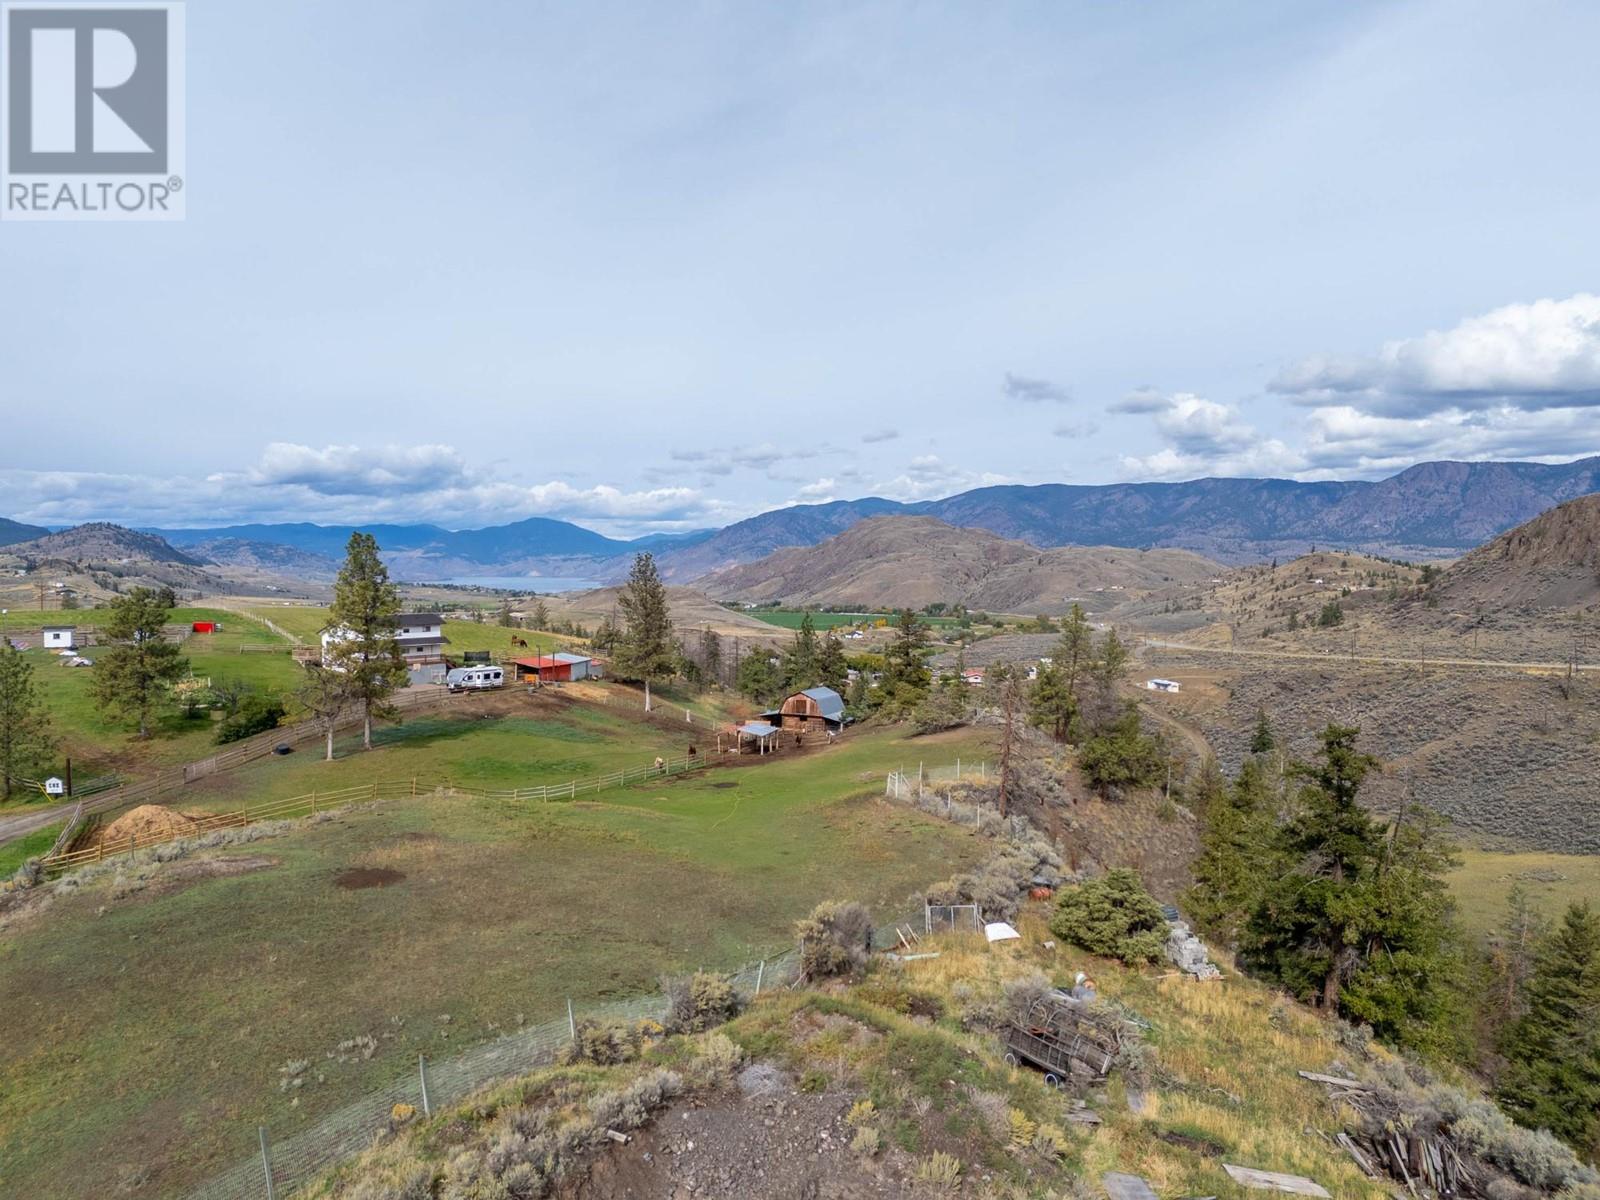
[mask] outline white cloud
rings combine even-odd
[[[245,471],[190,478],[83,472],[0,470],[0,481],[13,515],[42,524],[69,524],[98,519],[127,524],[171,527],[216,525],[242,522],[307,521],[322,523],[436,523],[453,527],[475,527],[540,516],[571,520],[618,532],[701,526],[748,515],[689,486],[661,486],[631,491],[605,482],[582,488],[562,479],[530,484],[501,478],[470,468],[451,446],[391,447],[370,451],[357,447],[311,448],[279,444],[268,447],[257,465]]]
[[[862,443],[872,444],[885,442],[897,439],[900,435],[899,430],[885,428],[863,434],[861,438]]]
[[[988,472],[974,472],[943,461],[939,456],[930,454],[913,458],[901,475],[877,483],[872,490],[874,494],[890,499],[908,501],[941,498],[977,487],[998,485],[1013,482],[1012,477]]]
[[[1309,357],[1281,371],[1268,386],[1312,406],[1345,399],[1369,411],[1404,417],[1453,410],[1488,410],[1509,405],[1523,410],[1600,405],[1600,296],[1582,293],[1563,300],[1544,299],[1529,303],[1514,303],[1464,320],[1451,329],[1388,342],[1374,357],[1320,355]]]
[[[838,483],[833,477],[819,479],[812,483],[801,487],[795,492],[792,503],[811,504],[826,503],[837,499]]]
[[[469,481],[466,460],[453,448],[445,445],[389,446],[367,449],[357,446],[329,446],[319,450],[300,444],[274,443],[267,445],[257,466],[248,473],[249,482],[257,486],[300,485],[327,496],[378,495],[420,489],[465,486]]]

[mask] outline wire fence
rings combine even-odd
[[[240,1131],[241,1161],[188,1194],[190,1200],[258,1200],[284,1196],[371,1146],[376,1136],[393,1128],[397,1106],[407,1106],[426,1116],[460,1102],[487,1085],[552,1064],[573,1041],[578,1021],[591,1019],[660,1020],[667,1014],[667,996],[656,993],[621,1001],[569,1006],[567,1013],[478,1045],[452,1058],[435,1062],[419,1059],[416,1069],[401,1079],[327,1115],[312,1126],[278,1142],[267,1127],[249,1127]],[[748,999],[760,992],[792,984],[798,977],[799,955],[793,950],[746,965],[733,974],[734,986]]]
[[[886,795],[893,799],[908,800],[920,795],[929,787],[960,782],[987,783],[990,777],[989,767],[986,761],[973,762],[958,759],[952,765],[930,767],[920,763],[914,772],[904,767],[889,774],[886,784]]]
[[[46,870],[57,872],[220,829],[241,827],[263,821],[293,819],[353,803],[410,798],[440,791],[453,795],[517,803],[574,800],[580,796],[660,778],[683,775],[701,768],[708,761],[699,755],[660,760],[653,765],[627,769],[585,779],[516,788],[486,788],[457,782],[416,777],[305,793],[230,812],[192,817],[180,831],[167,828],[98,841],[95,845],[71,852],[67,849],[87,814],[97,810],[84,801],[75,808],[64,831],[42,862]]]

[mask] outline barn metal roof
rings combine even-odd
[[[817,687],[806,690],[802,693],[816,702],[824,718],[832,720],[843,720],[845,705],[843,698],[834,689],[826,687]]]

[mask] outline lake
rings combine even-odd
[[[522,592],[556,593],[587,590],[603,586],[596,581],[580,578],[532,576],[457,576],[429,582],[458,586],[499,589]]]

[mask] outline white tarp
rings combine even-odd
[[[1009,924],[1004,922],[994,922],[985,924],[985,937],[990,943],[1020,939],[1021,935]]]

